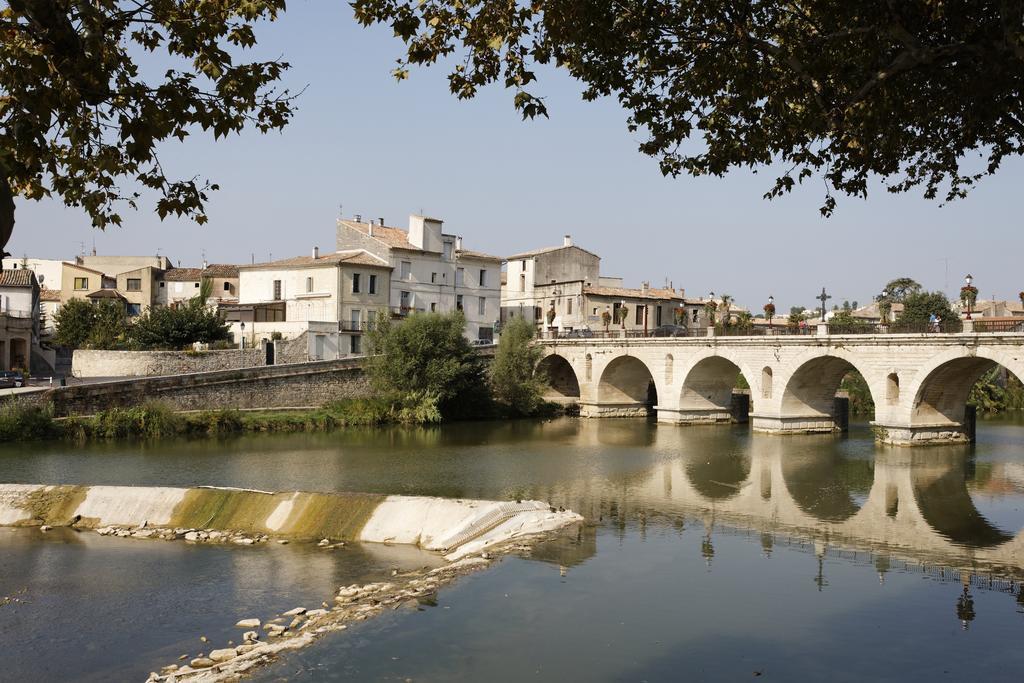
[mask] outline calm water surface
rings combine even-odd
[[[1007,420],[980,423],[977,446],[911,450],[875,446],[866,425],[856,425],[848,438],[756,436],[739,427],[660,427],[640,420],[563,420],[462,424],[436,429],[352,430],[332,435],[255,437],[235,440],[73,447],[54,445],[0,449],[0,480],[8,482],[158,485],[230,485],[275,490],[334,490],[489,498],[538,498],[579,511],[593,523],[575,536],[545,545],[528,558],[512,558],[441,593],[437,607],[401,610],[328,639],[260,674],[262,680],[731,680],[760,677],[782,680],[1023,680],[1024,601],[1018,583],[1024,576],[1024,423]],[[327,555],[310,547],[215,548],[66,534],[42,537],[37,531],[0,531],[0,597],[22,589],[30,601],[0,606],[0,677],[64,680],[75,670],[103,680],[135,678],[198,647],[200,632],[219,645],[238,633],[231,626],[240,616],[260,616],[328,598],[337,585],[387,574],[391,566],[418,566],[434,559],[418,551],[396,555],[371,547]]]

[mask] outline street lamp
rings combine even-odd
[[[245,330],[245,323],[243,320],[240,324],[240,342],[239,346],[240,350],[240,367],[244,365],[244,352]]]
[[[773,328],[773,320],[775,313],[774,298],[771,294],[768,298],[768,303],[770,307],[770,312],[768,316],[769,328]]]
[[[965,290],[966,294],[964,298],[966,299],[967,309],[966,319],[971,321],[972,317],[973,296],[972,298],[971,293],[973,278],[972,274],[967,274],[965,278],[965,284],[966,282]]]

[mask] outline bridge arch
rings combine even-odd
[[[535,370],[535,375],[542,378],[547,382],[548,388],[545,396],[549,399],[558,399],[579,398],[581,394],[579,381],[575,370],[566,358],[558,354],[549,354],[539,361]]]
[[[853,371],[860,374],[867,386],[877,413],[887,405],[879,400],[885,397],[873,372],[861,367],[860,361],[854,355],[839,349],[829,349],[824,352],[818,351],[798,357],[789,366],[789,371],[778,377],[773,409],[781,431],[816,432],[834,431],[837,427],[835,408],[835,396],[844,378]]]
[[[699,423],[728,422],[732,420],[733,395],[738,379],[742,374],[751,388],[751,395],[756,397],[760,379],[748,369],[743,361],[717,351],[708,351],[692,357],[681,373],[682,380],[678,396],[678,407],[672,411],[672,421],[683,423]],[[659,411],[659,419],[664,420],[666,416],[660,413],[669,411]]]
[[[690,485],[704,500],[703,502],[724,501],[737,497],[751,479],[752,467],[752,460],[749,454],[741,451],[713,452],[696,454],[685,466],[686,475]]]
[[[1014,536],[991,522],[978,510],[968,488],[968,481],[974,477],[971,461],[962,451],[937,457],[931,453],[915,461],[911,474],[911,488],[920,517],[937,533],[956,545],[975,549],[996,547],[1011,541]]]
[[[653,373],[645,362],[633,355],[621,355],[610,360],[599,373],[596,392],[597,406],[602,416],[635,416],[646,415],[657,402],[657,390]]]
[[[837,523],[851,519],[861,510],[867,501],[874,482],[874,459],[849,458],[840,453],[827,449],[796,450],[785,455],[781,461],[782,480],[790,498],[801,511],[819,521]]]
[[[911,403],[902,405],[902,416],[910,427],[911,432],[922,432],[938,430],[955,433],[966,439],[963,433],[966,404],[972,388],[983,375],[994,368],[1001,367],[1016,376],[1018,380],[1024,380],[1024,358],[996,350],[990,350],[982,346],[966,351],[960,349],[941,354],[920,370],[905,391],[905,396],[912,399]]]

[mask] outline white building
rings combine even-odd
[[[33,271],[36,275],[38,284],[42,287],[58,291],[62,289],[63,260],[30,258],[26,257],[18,258],[10,257],[2,260],[3,270],[27,269]]]
[[[242,338],[242,322],[246,325],[244,335],[247,345],[255,345],[278,334],[285,340],[307,334],[309,341],[309,356],[313,359],[330,359],[364,353],[363,336],[378,313],[388,314],[391,267],[383,260],[362,250],[343,251],[321,256],[318,248],[311,255],[239,267],[239,304],[221,306],[237,340]]]
[[[408,231],[383,225],[383,218],[376,223],[363,223],[359,217],[354,220],[339,220],[337,226],[337,247],[339,251],[361,249],[383,260],[393,268],[389,304],[394,315],[403,316],[413,312],[446,312],[462,310],[466,318],[466,336],[471,339],[493,340],[494,325],[499,320],[501,291],[500,284],[501,258],[462,248],[462,237],[442,232],[442,220],[411,214]]]
[[[39,285],[35,274],[32,270],[19,268],[0,272],[0,370],[19,369],[30,369],[32,349],[38,347],[39,337]]]

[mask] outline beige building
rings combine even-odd
[[[207,279],[211,281],[211,295],[207,302],[211,306],[238,303],[239,281],[239,267],[231,264],[204,264],[204,268],[172,268],[160,274],[155,301],[156,305],[176,306],[193,299],[200,291],[202,281]]]
[[[166,270],[172,267],[169,259],[164,256],[102,256],[94,254],[76,257],[76,264],[104,273],[112,277],[116,277],[121,274],[147,267],[160,271]]]
[[[104,289],[116,289],[117,278],[107,276],[103,272],[74,263],[64,262],[62,270],[62,280],[61,299],[64,304],[73,299],[79,299],[88,300],[89,295]]]
[[[159,279],[164,272],[152,266],[144,266],[133,270],[123,271],[116,275],[115,289],[125,301],[126,308],[129,316],[137,316],[154,306]]]
[[[416,312],[448,312],[461,309],[466,319],[465,335],[472,340],[493,340],[495,322],[499,321],[501,292],[501,258],[463,248],[461,236],[443,233],[441,220],[412,214],[409,218],[409,230],[385,226],[382,218],[376,223],[364,223],[359,216],[354,220],[339,220],[337,224],[337,247],[339,251],[361,249],[384,261],[393,268],[390,285],[389,304],[393,315],[400,317]]]
[[[652,288],[646,282],[639,288],[625,288],[621,278],[600,276],[600,256],[573,244],[571,235],[565,235],[562,245],[542,248],[507,257],[502,289],[502,321],[522,317],[535,324],[548,336],[556,332],[563,335],[584,330],[595,333],[606,332],[605,313],[611,319],[606,330],[611,334],[642,334],[645,329],[649,332],[663,325],[698,326],[703,322],[703,301],[684,299],[684,292],[673,287]],[[624,307],[626,311],[624,317],[620,312]]]
[[[392,267],[384,260],[362,250],[343,251],[321,256],[317,248],[311,255],[239,267],[240,303],[221,306],[238,340],[243,338],[241,323],[245,323],[244,338],[250,346],[278,334],[288,340],[306,333],[310,341],[310,358],[325,359],[363,354],[364,350],[363,336],[379,313],[388,314]]]

